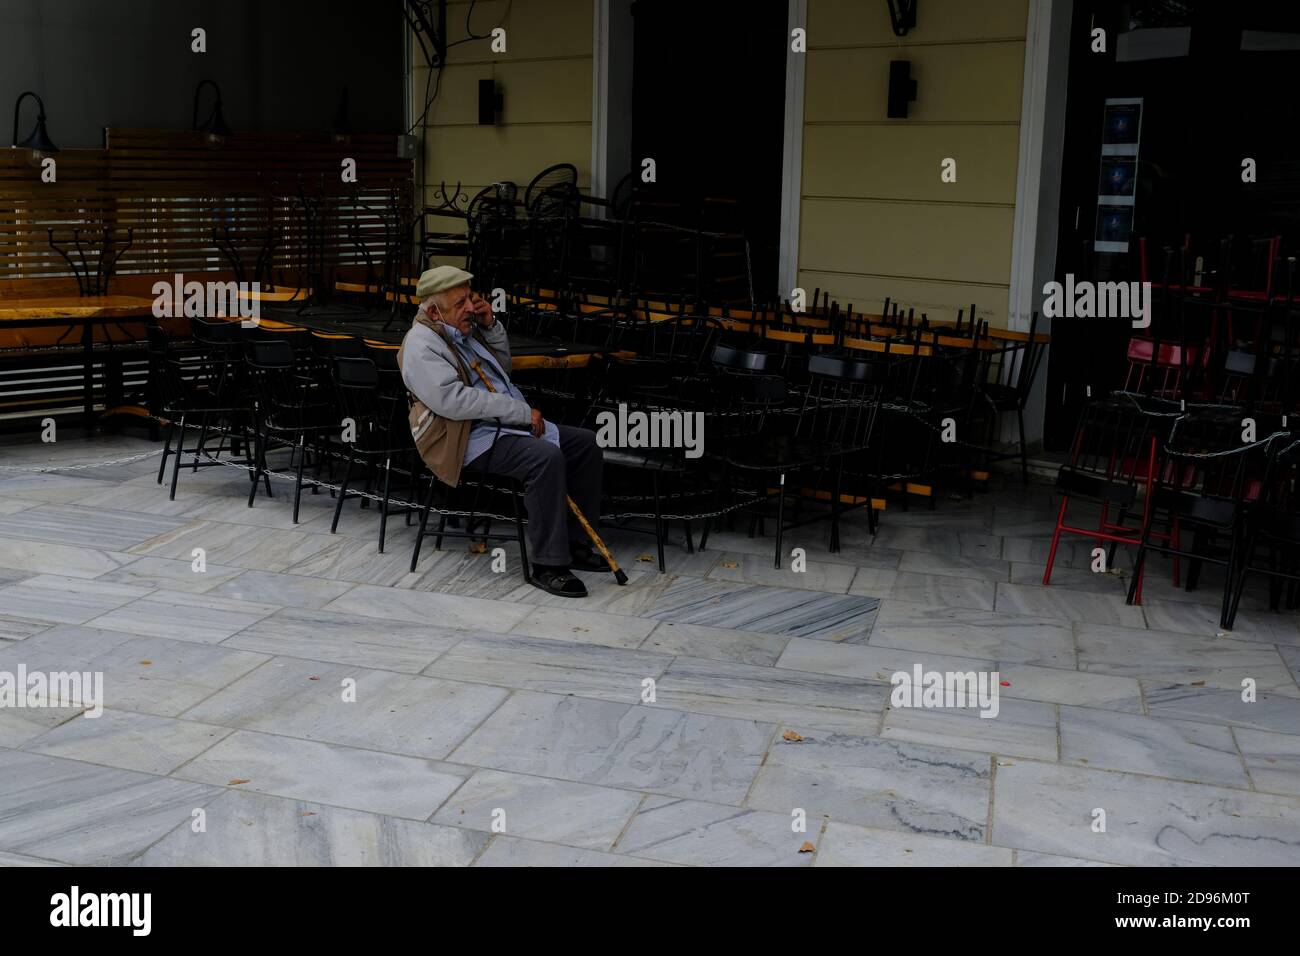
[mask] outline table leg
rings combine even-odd
[[[93,323],[88,321],[83,326],[82,342],[83,350],[83,382],[84,396],[83,427],[88,431],[92,431],[94,427],[93,363]]]

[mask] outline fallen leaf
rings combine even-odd
[[[487,550],[486,542],[471,542],[468,546],[469,553],[478,554],[485,554]]]
[[[317,681],[320,679],[318,676],[311,676],[307,679]]]
[[[637,555],[636,560],[639,562],[643,562],[648,563],[653,561],[652,555],[647,554]]]
[[[1199,687],[1207,685],[1205,680],[1196,681],[1192,682],[1190,686]]]
[[[788,730],[783,733],[783,738],[788,741],[802,741],[804,738],[796,732],[792,730]]]
[[[814,845],[809,842],[805,841],[799,849],[798,853],[814,853],[816,849]]]
[[[738,562],[721,561],[721,567],[731,569],[738,568],[739,566]]]
[[[307,816],[316,815],[316,811],[304,811],[300,814],[303,816]]]
[[[148,666],[152,665],[152,660],[142,660],[138,662],[141,666]]]
[[[250,781],[248,779],[238,778],[234,778],[229,781],[227,785],[232,786],[241,785]]]

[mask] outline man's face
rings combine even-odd
[[[466,284],[451,289],[439,294],[435,299],[436,307],[435,316],[439,313],[442,321],[455,328],[463,334],[468,334],[473,324],[474,310],[470,286]]]

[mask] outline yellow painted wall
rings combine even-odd
[[[576,164],[580,188],[590,185],[593,18],[593,0],[480,0],[474,6],[471,26],[475,34],[483,35],[499,24],[506,29],[507,52],[492,53],[489,40],[474,40],[450,48],[439,91],[424,121],[428,128],[424,156],[425,202],[436,206],[434,193],[444,180],[450,192],[459,180],[463,192],[471,196],[494,181],[512,180],[519,184],[521,198],[528,181],[544,167],[561,161]],[[495,126],[477,126],[477,82],[493,77],[504,94],[503,119]],[[426,103],[427,69],[418,45],[413,41],[412,105],[417,118]],[[446,5],[449,43],[464,39],[469,0],[453,0]],[[430,228],[446,232],[463,231],[463,220],[430,217]]]
[[[799,285],[809,292],[820,287],[859,311],[878,312],[886,296],[939,319],[955,318],[956,309],[977,302],[979,316],[1005,328],[1009,281],[1028,0],[927,0],[919,5],[918,26],[901,40],[892,33],[886,4],[856,0],[809,0],[800,222]],[[919,90],[906,119],[886,119],[889,60],[910,59]],[[948,156],[957,160],[957,182],[940,182],[941,161]]]

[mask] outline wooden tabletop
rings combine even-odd
[[[38,320],[69,319],[74,320],[141,317],[151,315],[154,302],[154,297],[112,294],[92,297],[64,296],[9,298],[0,299],[0,321],[20,322]]]

